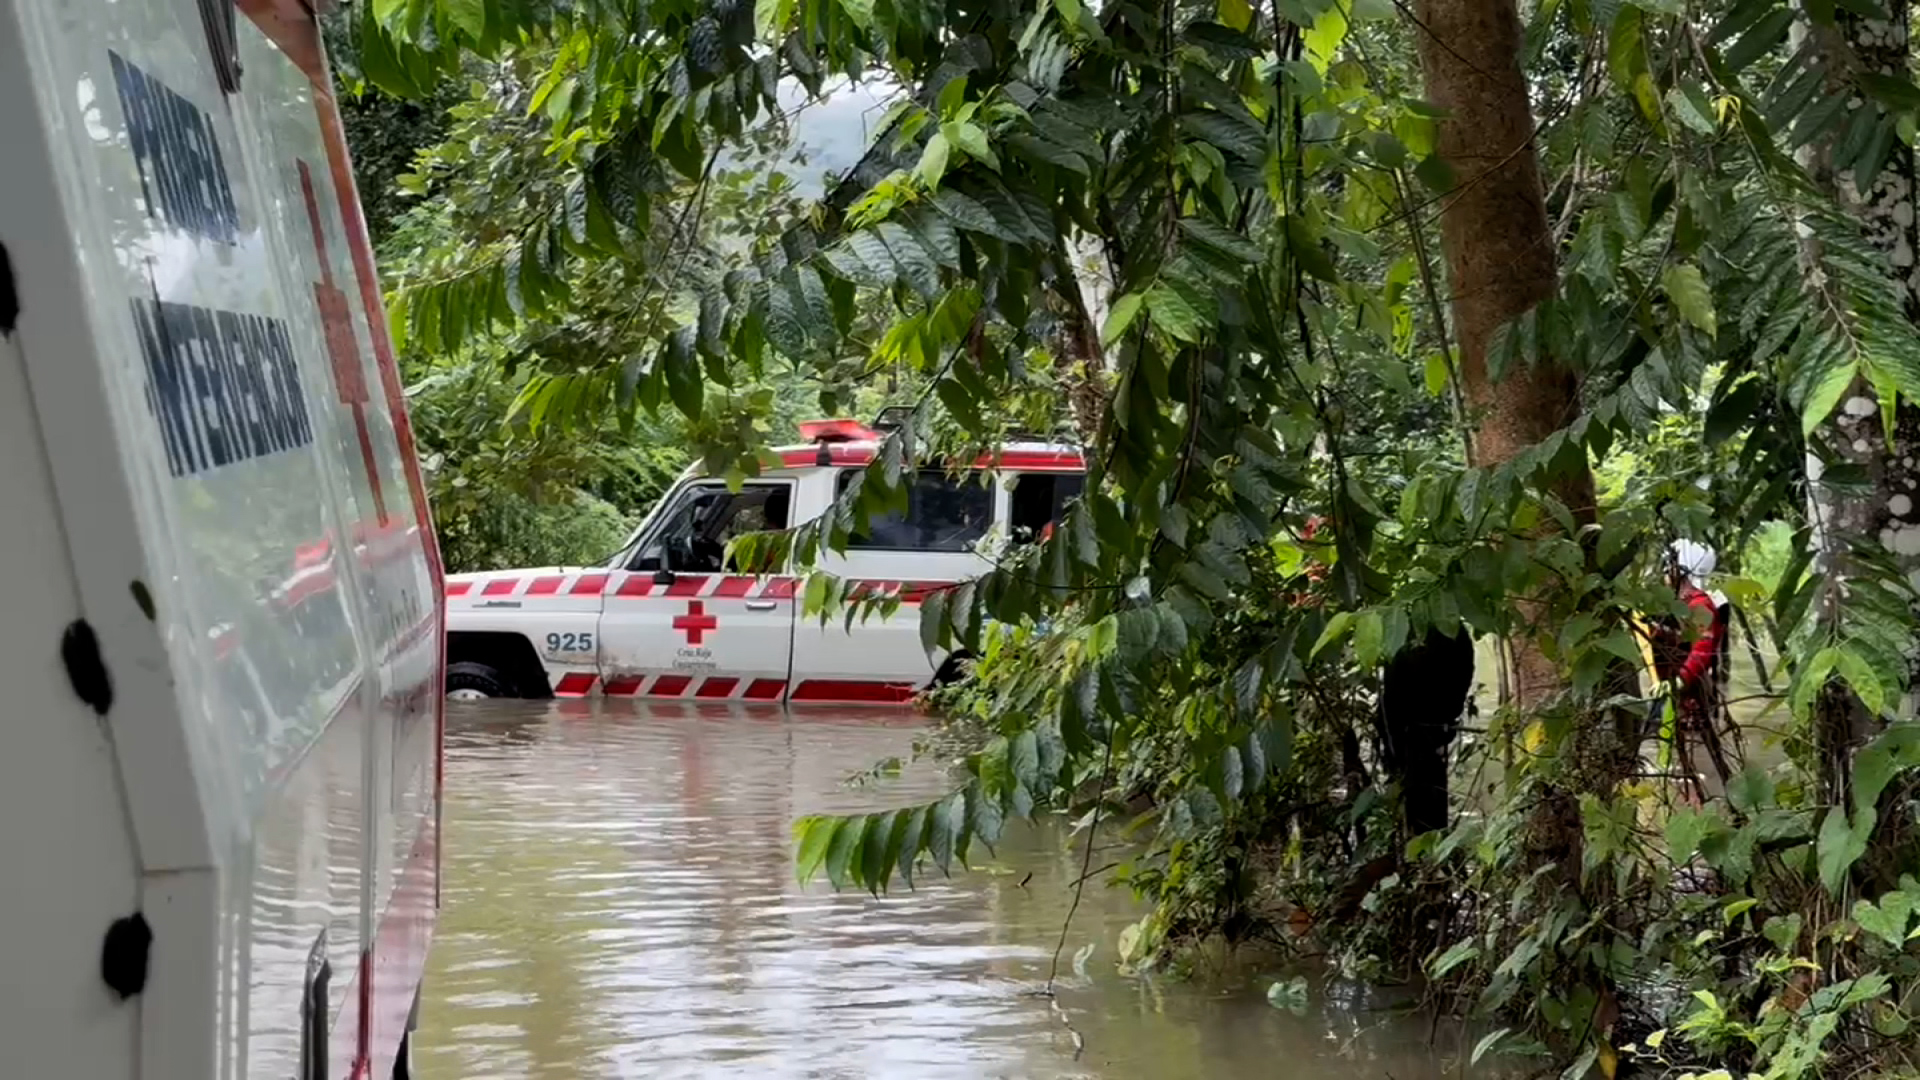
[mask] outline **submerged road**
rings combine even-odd
[[[444,908],[425,989],[414,1064],[425,1080],[636,1077],[891,1078],[1101,1078],[1262,1077],[1420,1080],[1460,1074],[1450,1047],[1428,1048],[1429,1021],[1394,1019],[1382,1001],[1316,990],[1305,1017],[1274,1009],[1264,994],[1278,972],[1254,968],[1201,971],[1194,979],[1124,977],[1115,970],[1115,938],[1140,913],[1124,890],[1088,887],[1062,958],[1061,1005],[1087,1042],[1083,1056],[1049,1004],[1029,992],[1044,981],[1082,855],[1059,826],[1011,826],[998,854],[976,853],[976,869],[945,878],[929,867],[918,887],[877,898],[794,881],[790,825],[803,814],[892,808],[944,794],[948,781],[937,766],[909,762],[926,720],[906,709],[760,711],[602,702],[449,702]],[[909,763],[898,773],[848,780],[895,756]],[[1073,953],[1093,943],[1083,974],[1074,972]]]

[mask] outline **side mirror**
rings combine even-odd
[[[654,570],[652,582],[657,585],[673,585],[677,580],[676,575],[673,571],[663,568]]]

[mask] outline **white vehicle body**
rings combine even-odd
[[[447,581],[449,692],[479,696],[609,696],[705,702],[904,703],[937,679],[942,664],[922,649],[917,604],[927,587],[978,577],[993,565],[974,548],[987,537],[1023,538],[1044,530],[1079,491],[1085,465],[1077,449],[1046,443],[1011,443],[960,477],[925,468],[913,479],[907,516],[877,523],[842,554],[827,554],[815,567],[855,583],[860,592],[898,591],[903,603],[892,617],[821,622],[803,616],[799,576],[730,574],[722,560],[726,538],[756,529],[787,527],[818,517],[831,506],[845,477],[873,461],[878,435],[844,420],[805,426],[822,431],[815,444],[778,450],[784,466],[745,482],[740,492],[690,471],[667,493],[619,553],[599,567],[550,567],[452,575]]]
[[[9,1075],[137,1080],[385,1078],[406,1072],[404,1046],[438,902],[443,579],[315,15],[298,0],[0,0],[0,540],[8,604],[0,634],[5,750],[0,753],[0,855],[9,869],[0,892],[0,1036]]]

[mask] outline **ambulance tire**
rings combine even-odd
[[[472,698],[513,698],[519,696],[517,688],[492,666],[474,661],[462,661],[449,664],[446,669],[445,683],[447,695],[451,697]]]
[[[965,677],[968,672],[967,664],[974,659],[971,653],[960,651],[951,654],[947,657],[934,677],[933,688],[942,688],[952,685]]]

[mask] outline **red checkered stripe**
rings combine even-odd
[[[574,672],[563,675],[553,691],[557,697],[576,698],[589,696],[597,690],[608,697],[639,697],[688,701],[774,703],[784,700],[806,703],[905,703],[913,700],[919,689],[911,683],[858,680],[806,679],[790,688],[788,680],[717,675],[704,676],[669,673],[649,675],[618,675],[605,678],[589,673]]]
[[[788,576],[761,577],[742,575],[679,575],[671,585],[656,585],[650,572],[599,571],[552,575],[510,575],[446,583],[448,597],[515,598],[546,596],[672,597],[687,598],[789,599],[797,595],[801,579]],[[952,586],[950,582],[856,579],[848,595],[857,600],[897,592],[904,604],[918,604],[929,591]]]

